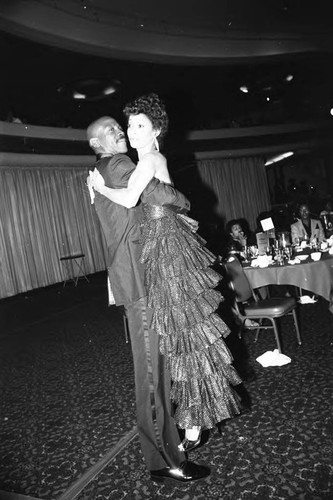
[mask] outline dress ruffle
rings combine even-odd
[[[141,260],[145,265],[145,280],[148,293],[148,304],[153,310],[152,327],[160,337],[160,350],[167,360],[172,382],[171,398],[176,405],[175,419],[180,428],[199,426],[203,428],[212,428],[215,424],[240,412],[239,398],[231,386],[242,382],[232,364],[232,356],[223,339],[230,333],[229,329],[219,315],[215,312],[223,299],[222,295],[214,289],[223,278],[210,267],[217,259],[204,245],[205,241],[195,233],[198,224],[190,218],[178,215],[166,207],[145,204],[145,218],[142,229],[142,238],[143,248]]]

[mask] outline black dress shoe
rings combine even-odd
[[[179,468],[164,468],[159,470],[151,471],[151,477],[153,481],[161,482],[167,480],[173,480],[179,482],[186,483],[192,481],[196,481],[208,477],[210,473],[210,469],[208,467],[196,464],[195,462],[185,461],[180,464]]]

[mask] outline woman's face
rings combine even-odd
[[[243,232],[241,226],[238,224],[234,224],[231,228],[231,234],[234,239],[239,239],[242,235],[243,237]]]
[[[153,145],[158,134],[158,131],[155,130],[151,121],[145,114],[139,114],[137,115],[131,115],[129,116],[127,132],[129,141],[132,147],[136,149],[140,149],[149,147]]]

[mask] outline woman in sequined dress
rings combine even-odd
[[[164,203],[160,193],[157,197],[149,182],[156,178],[163,184],[171,184],[166,158],[159,152],[159,142],[166,132],[168,120],[164,105],[156,94],[150,94],[137,99],[125,107],[124,112],[128,120],[128,138],[131,146],[137,150],[139,162],[129,181],[127,189],[112,189],[105,186],[103,179],[97,171],[90,174],[92,187],[111,200],[128,208],[135,206],[140,198],[144,206],[145,217],[142,229],[143,249],[141,259],[145,266],[145,282],[147,289],[149,306],[153,309],[152,327],[160,337],[160,351],[167,358],[172,382],[171,397],[176,406],[175,417],[178,427],[185,430],[185,437],[181,445],[183,451],[189,451],[200,444],[201,429],[210,429],[216,424],[240,412],[239,398],[232,386],[242,382],[232,364],[232,356],[223,339],[229,334],[229,329],[216,311],[223,297],[215,289],[222,277],[210,267],[217,259],[205,246],[204,240],[196,233],[198,223]]]

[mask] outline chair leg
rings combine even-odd
[[[242,336],[244,327],[244,319],[239,326],[238,335],[239,340],[242,340]]]
[[[279,335],[278,328],[276,322],[272,317],[271,320],[273,325],[274,331],[276,342],[278,349],[279,353],[282,353],[281,345]]]
[[[129,335],[128,322],[127,317],[125,312],[123,315],[124,332],[125,334],[125,342],[128,343],[129,343]]]
[[[257,342],[259,337],[260,331],[261,328],[257,328],[255,332],[255,342]],[[260,326],[262,325],[263,321],[263,319],[259,319],[258,322]]]
[[[294,321],[296,332],[298,343],[300,345],[302,344],[301,339],[299,327],[297,315],[296,309],[293,309],[292,311],[294,319]]]

